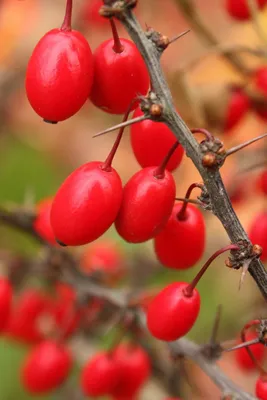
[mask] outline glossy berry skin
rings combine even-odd
[[[172,146],[176,143],[176,139],[173,133],[165,124],[150,120],[147,120],[131,125],[130,132],[131,144],[135,157],[142,168],[151,167],[160,165]],[[166,168],[170,171],[175,170],[181,163],[184,153],[183,147],[180,144],[175,151],[168,162]],[[133,118],[143,115],[143,111],[138,107],[133,114]]]
[[[158,167],[149,167],[141,170],[132,176],[123,189],[123,197],[121,207],[115,222],[116,229],[121,237],[128,242],[137,243],[144,242],[152,238],[161,231],[171,214],[175,199],[176,188],[174,179],[171,174],[166,169],[162,176],[157,177]]]
[[[95,355],[85,366],[82,371],[81,378],[81,385],[83,392],[86,396],[103,396],[108,394],[112,392],[118,384],[120,379],[120,374],[121,370],[120,366],[113,357],[112,355],[105,352],[102,352]]]
[[[102,169],[103,162],[89,162],[76,169],[63,183],[56,194],[51,209],[51,224],[56,238],[65,245],[74,246],[82,245],[93,241],[102,235],[109,228],[116,218],[121,204],[122,196],[122,185],[120,177],[115,170],[111,167],[106,170]]]
[[[105,239],[97,241],[89,245],[85,250],[81,257],[80,266],[83,272],[94,275],[106,283],[114,284],[118,282],[125,274],[125,266],[126,260],[123,253],[121,249],[115,241]]]
[[[188,283],[183,282],[171,283],[166,287],[153,299],[148,308],[147,315],[147,325],[150,332],[155,338],[165,341],[173,341],[180,338],[188,333],[193,326],[198,316],[200,308],[200,297],[198,291],[194,289],[191,296],[189,297],[185,295],[184,290],[188,287]]]
[[[245,371],[249,371],[257,369],[256,368],[254,361],[252,360],[247,351],[246,348],[242,348],[235,351],[234,352],[234,356],[239,368]],[[256,360],[260,363],[263,361],[265,353],[265,349],[263,344],[259,343],[249,347],[254,356]],[[249,333],[247,334],[246,335],[246,341],[249,341],[254,339],[258,336],[254,333]],[[241,340],[239,339],[236,344],[242,343],[241,342]]]
[[[259,377],[256,382],[255,393],[258,399],[261,400],[267,400],[267,382],[266,378],[262,377]]]
[[[257,182],[257,186],[261,194],[265,196],[267,195],[267,170],[264,170],[259,174]]]
[[[248,233],[249,237],[253,244],[258,244],[262,247],[263,251],[261,257],[260,257],[262,261],[267,261],[267,212],[265,211],[261,212],[257,215],[256,216],[251,223]]]
[[[51,208],[53,200],[51,197],[40,202],[37,206],[37,215],[35,220],[33,224],[33,227],[35,231],[42,239],[46,241],[50,244],[53,245],[57,245],[51,225],[50,220],[50,216]]]
[[[0,333],[6,326],[7,322],[10,315],[12,303],[13,292],[12,287],[8,279],[4,278],[1,278],[0,281]]]
[[[230,130],[236,126],[241,120],[249,110],[250,104],[250,102],[248,96],[241,90],[237,89],[232,91],[227,108],[225,119],[225,123],[224,128],[226,131]]]
[[[66,31],[59,29],[53,29],[43,36],[36,46],[28,63],[26,74],[26,91],[28,99],[35,112],[45,120],[51,122],[63,121],[77,113],[89,96],[93,79],[93,61],[90,46],[82,34],[73,30]]]
[[[123,49],[122,53],[117,53],[113,50],[114,40],[110,39],[102,43],[96,50],[93,55],[94,63],[94,80],[90,98],[94,105],[111,114],[124,114],[127,110],[131,101],[139,95],[146,95],[149,88],[149,75],[142,57],[136,47],[135,44],[127,39],[120,39]]]
[[[50,304],[48,299],[43,294],[38,291],[34,289],[30,289],[23,292],[21,296],[17,300],[15,305],[11,313],[6,329],[6,334],[11,337],[17,340],[28,343],[35,343],[40,341],[43,339],[43,335],[39,327],[39,319],[43,314],[49,310]]]
[[[158,260],[166,267],[177,269],[186,269],[192,267],[199,261],[203,254],[205,246],[205,225],[203,217],[201,213],[194,205],[188,204],[186,210],[185,219],[180,220],[177,216],[182,206],[182,203],[176,203],[173,208],[172,213],[167,223],[161,232],[154,238],[154,247]]]
[[[244,21],[249,19],[252,17],[251,16],[247,0],[226,0],[226,9],[229,15],[233,18],[240,21]],[[256,3],[259,9],[263,9],[266,3],[266,0],[256,0]]]
[[[142,347],[134,345],[123,343],[116,348],[113,353],[114,360],[116,360],[120,366],[121,371],[120,375],[121,375],[119,383],[116,388],[112,393],[117,399],[130,398],[136,394],[141,388],[148,378],[151,372],[151,364],[149,358],[147,354]]]
[[[27,391],[33,394],[45,394],[59,387],[67,378],[70,372],[72,364],[72,358],[68,350],[61,345],[51,340],[47,340],[42,342],[33,349],[25,361],[21,373],[21,377],[23,385]]]

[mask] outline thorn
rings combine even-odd
[[[169,44],[172,44],[173,43],[184,36],[190,32],[191,32],[191,29],[186,29],[188,30],[184,31],[181,33],[175,36],[171,39],[170,38]]]
[[[136,123],[141,122],[147,119],[151,119],[147,116],[143,115],[142,116],[134,118],[130,120],[123,122],[119,124],[115,125],[114,126],[92,136],[94,138],[105,134],[116,130],[122,128]]]
[[[215,317],[211,335],[210,342],[211,345],[215,345],[216,344],[219,327],[220,322],[222,313],[222,304],[218,305]]]
[[[246,274],[248,271],[251,260],[246,260],[243,265],[242,267],[242,271],[239,283],[239,290],[241,290],[242,285],[243,285]]]
[[[241,150],[246,147],[260,140],[265,138],[267,135],[267,133],[264,134],[259,136],[241,144],[228,150],[225,155],[225,158]]]
[[[241,343],[233,347],[226,349],[224,349],[225,352],[229,352],[233,351],[249,346],[260,343],[259,338],[256,338],[254,339],[253,340]]]

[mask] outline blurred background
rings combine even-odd
[[[96,108],[88,101],[80,111],[69,120],[53,125],[44,123],[35,113],[27,101],[24,85],[25,68],[32,51],[37,42],[48,30],[61,25],[65,8],[65,0],[1,0],[0,8],[0,204],[7,207],[38,202],[42,199],[53,195],[64,178],[76,167],[90,160],[103,160],[107,155],[116,136],[116,132],[92,139],[92,135],[122,120],[120,116],[111,116]],[[229,64],[192,29],[191,32],[170,46],[162,56],[162,65],[181,115],[192,128],[205,121],[198,114],[198,96],[211,88],[220,96],[219,88],[226,85],[244,83],[244,77]],[[220,340],[228,340],[236,337],[245,323],[252,318],[265,314],[264,303],[252,279],[247,275],[242,290],[237,290],[241,273],[225,268],[223,255],[207,273],[199,286],[203,298],[200,317],[188,336],[200,343],[208,340],[218,304],[222,304],[223,310],[220,331]],[[230,189],[241,187],[242,201],[234,201],[234,207],[242,223],[247,229],[252,219],[266,206],[266,198],[257,190],[256,183],[260,169],[255,169],[234,181],[239,169],[248,167],[263,157],[263,143],[257,143],[240,155],[234,156],[223,166],[222,175]],[[225,10],[224,0],[195,0],[195,6],[204,22],[222,45],[228,46],[243,45],[253,47],[264,46],[251,22],[238,23],[230,18]],[[135,12],[142,26],[148,25],[170,37],[170,38],[191,27],[189,21],[184,17],[175,0],[140,0]],[[25,393],[19,381],[19,367],[29,347],[3,336],[0,340],[0,400],[29,400],[33,398]],[[108,22],[88,12],[88,4],[94,0],[76,0],[74,4],[74,27],[82,31],[88,40],[93,51],[103,40],[112,37]],[[222,139],[227,148],[265,132],[266,122],[250,111],[234,129],[226,131],[217,127],[212,131]],[[10,254],[33,255],[40,249],[31,239],[8,228],[0,226],[0,265],[4,271],[5,257]],[[127,129],[114,161],[114,166],[120,174],[124,183],[140,168],[132,153]],[[206,212],[205,216],[207,225],[207,244],[203,261],[217,249],[228,244],[226,234],[214,216]],[[188,398],[201,399],[219,399],[220,395],[208,378],[194,366],[189,364],[190,375],[199,391],[193,395],[190,388],[186,391]],[[174,173],[177,184],[177,196],[183,197],[190,183],[200,181],[200,177],[189,159],[184,156],[183,162]],[[174,272],[157,268],[148,283],[149,287],[162,287],[169,281],[180,280],[190,281],[202,263],[185,272]],[[252,392],[256,375],[242,373],[233,361],[233,357],[230,353],[219,362],[227,374],[245,389]],[[123,242],[112,227],[105,236],[116,240],[125,252],[143,254],[155,261],[151,242],[141,245],[130,245]],[[154,387],[151,383],[144,393],[144,398],[164,399],[159,389],[152,393]],[[252,67],[263,64],[262,60],[246,54],[242,56],[245,64]],[[267,10],[261,13],[259,21],[267,39]],[[66,398],[55,392],[48,399]],[[121,36],[128,37],[122,26],[118,26]]]

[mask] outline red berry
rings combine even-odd
[[[178,269],[186,269],[195,265],[199,261],[203,254],[205,245],[205,225],[203,217],[201,213],[194,205],[188,204],[184,215],[182,219],[179,219],[179,212],[182,207],[182,203],[176,203],[173,208],[172,214],[163,230],[154,238],[154,246],[156,254],[160,262],[166,267]]]
[[[9,318],[11,310],[13,293],[12,287],[8,279],[4,278],[1,278],[0,281],[0,331],[1,331],[5,328]]]
[[[28,63],[26,74],[26,91],[29,102],[38,115],[48,122],[54,123],[65,120],[75,114],[83,105],[89,96],[93,79],[93,59],[91,50],[87,41],[83,35],[77,31],[71,29],[71,12],[72,4],[71,0],[67,0],[67,5],[65,19],[60,29],[54,29],[45,34],[37,44]]]
[[[54,199],[51,210],[51,225],[55,235],[60,244],[76,246],[86,244],[95,240],[103,234],[112,224],[116,219],[122,200],[122,182],[117,172],[113,169],[111,165],[123,134],[123,129],[121,129],[113,146],[105,162],[90,162],[83,165],[74,171],[63,183],[59,189]]]
[[[227,109],[225,119],[224,129],[227,131],[227,130],[231,130],[234,126],[236,126],[245,115],[248,111],[250,106],[250,102],[248,97],[243,91],[239,89],[234,89],[236,90],[232,90]]]
[[[110,39],[102,43],[96,50],[93,55],[94,63],[94,80],[90,98],[94,105],[111,114],[121,114],[125,113],[131,101],[139,95],[145,95],[149,87],[149,76],[143,59],[134,43],[126,39],[119,39],[121,45],[123,50],[119,53],[113,49],[114,45],[114,39]]]
[[[139,123],[133,124],[130,131],[131,137],[131,143],[134,154],[138,162],[143,168],[156,166],[160,164],[167,153],[177,140],[172,131],[164,124],[150,120],[146,120]],[[174,153],[168,162],[166,168],[170,171],[172,171],[178,167],[182,160],[184,152],[182,146],[178,146]],[[143,115],[143,113],[140,108],[137,108],[133,114],[133,118]]]
[[[151,364],[149,358],[147,354],[142,347],[136,345],[130,344],[121,344],[114,350],[113,355],[114,359],[120,366],[121,371],[120,376],[120,381],[118,385],[115,390],[112,394],[118,399],[128,398],[132,398],[142,386],[148,378],[151,372]]]
[[[249,355],[246,349],[247,348],[240,348],[242,349],[235,350],[234,354],[237,363],[241,370],[242,369],[247,371],[249,370],[253,370],[257,367]],[[264,348],[263,344],[259,343],[253,345],[249,347],[255,358],[258,362],[259,362],[263,361],[265,350],[264,352]],[[246,335],[246,341],[249,341],[254,339],[259,336],[254,333],[249,333],[247,334]],[[236,344],[242,343],[240,339],[239,339]]]
[[[79,326],[83,312],[83,310],[76,307],[76,295],[74,291],[70,286],[63,284],[56,284],[56,297],[53,301],[51,305],[51,309],[50,313],[53,319],[55,324],[59,330],[62,338],[67,338],[75,332]]]
[[[51,209],[51,224],[56,238],[65,245],[78,246],[94,241],[104,233],[111,225],[114,221],[118,213],[121,204],[122,194],[122,185],[120,177],[112,167],[104,169],[104,162],[89,162],[76,169],[63,183],[56,194]]]
[[[109,240],[97,241],[88,246],[83,253],[81,258],[80,265],[82,270],[87,273],[92,274],[101,275],[98,277],[103,278],[104,282],[115,284],[124,276],[125,272],[125,266],[126,260],[123,253],[121,248],[113,241]]]
[[[258,244],[262,247],[263,251],[261,256],[261,260],[263,261],[267,261],[267,213],[265,210],[264,212],[260,212],[253,220],[250,226],[249,231],[249,237],[253,244]]]
[[[109,23],[108,19],[100,15],[99,12],[100,9],[103,5],[103,0],[85,0],[83,5],[82,12],[82,19],[87,23],[89,28],[91,27],[95,27],[99,28],[108,27]]]
[[[261,377],[261,376],[257,379],[256,384],[255,393],[258,399],[261,400],[267,400],[267,381],[266,377]]]
[[[257,182],[257,186],[261,193],[262,194],[266,196],[267,194],[267,170],[264,170],[259,174]]]
[[[247,0],[226,0],[226,9],[229,15],[233,18],[237,20],[247,20],[251,18],[251,15]],[[259,9],[263,9],[266,3],[266,0],[256,0],[257,5]]]
[[[175,198],[176,189],[174,180],[172,176],[167,170],[160,176],[157,167],[148,167],[138,172],[128,181],[123,190],[123,197],[121,207],[115,223],[116,228],[121,237],[128,242],[137,243],[144,242],[152,238],[161,231],[171,214]]]
[[[6,333],[10,336],[18,340],[29,343],[34,343],[39,341],[43,339],[43,335],[39,328],[38,323],[38,318],[45,312],[49,310],[50,304],[48,299],[43,294],[33,288],[22,293],[22,295],[18,298],[16,303],[13,309],[9,320],[7,324]]]
[[[185,291],[189,283],[181,282],[171,284],[166,287],[153,299],[148,308],[147,315],[147,325],[150,332],[153,336],[161,340],[168,341],[173,341],[187,334],[194,324],[198,316],[200,308],[200,297],[197,290],[193,289],[192,294],[188,295]]]
[[[41,343],[33,349],[26,359],[22,369],[22,376],[21,376],[23,384],[27,391],[33,394],[40,394],[47,393],[55,389],[65,381],[69,374],[72,364],[72,359],[68,350],[61,345],[55,342],[47,340]]]
[[[43,239],[49,243],[53,245],[57,245],[51,225],[50,220],[50,216],[51,208],[53,200],[51,197],[40,202],[37,206],[37,215],[35,220],[33,224],[33,227],[37,234]]]
[[[94,356],[85,366],[82,371],[81,379],[81,383],[82,389],[84,394],[88,396],[103,396],[112,392],[118,384],[120,379],[120,374],[121,370],[120,365],[116,361],[111,354],[105,352],[101,352]]]
[[[265,95],[267,95],[267,67],[265,66],[260,68],[256,71],[255,78],[255,84],[259,91]]]

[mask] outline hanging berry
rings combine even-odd
[[[99,12],[101,7],[103,6],[103,0],[85,0],[81,11],[81,18],[84,22],[85,27],[92,28],[96,28],[101,29],[106,28],[109,26],[109,22],[107,18],[101,16]]]
[[[196,286],[214,259],[219,255],[228,250],[237,250],[239,249],[237,245],[229,245],[215,252],[207,261],[190,284],[183,282],[176,282],[169,285],[159,292],[152,300],[148,307],[147,314],[147,325],[151,334],[158,339],[166,341],[173,341],[178,339],[188,333],[196,322],[200,309],[200,296],[196,288]]]
[[[261,194],[265,196],[267,195],[267,169],[264,169],[259,175],[257,181],[257,186]]]
[[[115,398],[120,399],[127,398],[131,399],[138,392],[149,377],[151,370],[151,364],[149,358],[147,354],[142,347],[139,346],[132,343],[124,343],[119,345],[112,351],[112,355],[115,361],[119,364],[121,372],[120,373],[120,379],[119,383],[115,389],[112,393]]]
[[[81,378],[81,385],[83,392],[86,396],[90,396],[95,397],[107,395],[113,392],[118,385],[120,381],[121,367],[119,363],[114,359],[113,355],[105,352],[102,352],[97,354],[91,359],[88,362],[84,367],[82,371]]]
[[[111,23],[113,34],[113,38],[102,43],[95,51],[93,55],[94,65],[94,80],[90,98],[94,105],[111,114],[124,114],[132,100],[140,95],[146,95],[149,88],[149,75],[143,59],[134,43],[126,39],[119,38],[114,22],[111,18]]]
[[[201,212],[194,205],[186,203],[176,203],[173,208],[172,213],[167,223],[161,232],[154,238],[154,246],[156,254],[160,262],[166,267],[178,269],[186,269],[192,267],[199,261],[203,254],[205,246],[205,223]]]
[[[33,227],[35,231],[42,239],[46,241],[50,244],[53,245],[57,245],[51,225],[50,220],[50,216],[51,208],[53,200],[52,198],[48,198],[43,200],[37,204],[37,213],[36,218],[33,224]]]
[[[137,243],[144,242],[152,238],[159,233],[167,222],[171,214],[175,199],[176,188],[174,179],[169,171],[165,169],[168,162],[174,152],[179,145],[177,141],[168,152],[164,159],[159,167],[147,167],[138,172],[128,181],[123,190],[123,197],[121,207],[115,223],[116,228],[121,237],[128,242]]]
[[[6,325],[8,321],[8,319],[10,315],[12,303],[13,292],[12,287],[8,279],[4,278],[1,278],[0,281],[0,331],[1,331],[6,328]]]
[[[255,393],[258,399],[261,400],[267,400],[267,379],[266,375],[263,375],[259,377],[256,382]]]
[[[63,121],[77,113],[89,96],[93,79],[93,61],[90,47],[84,36],[71,28],[72,0],[67,0],[65,19],[60,29],[54,29],[45,34],[39,41],[34,50],[28,64],[26,74],[26,91],[28,99],[34,111],[47,122],[55,123],[59,121]]]
[[[33,394],[45,394],[59,387],[67,378],[70,372],[72,364],[72,358],[68,350],[62,345],[50,340],[42,342],[33,349],[27,357],[22,368],[21,377],[23,385],[27,391]]]
[[[262,248],[262,253],[261,257],[260,257],[262,261],[267,261],[267,211],[264,211],[257,214],[252,221],[248,231],[250,240],[254,243],[255,243],[259,244]]]
[[[247,348],[241,348],[235,351],[234,350],[234,354],[236,362],[240,368],[241,369],[246,371],[255,370],[257,367],[254,362],[249,355],[246,349]],[[249,346],[252,353],[254,357],[258,362],[262,362],[264,358],[265,353],[265,349],[263,345],[260,343]],[[257,334],[253,332],[249,332],[246,336],[246,341],[249,341],[254,339],[259,336]],[[242,343],[240,339],[237,342],[237,344]]]
[[[102,281],[106,283],[113,284],[118,283],[125,274],[125,269],[126,259],[121,248],[119,247],[117,243],[111,240],[101,240],[93,243],[86,248],[82,254],[80,262],[80,267],[83,272],[95,275]]]
[[[111,165],[123,134],[123,128],[121,128],[114,144],[105,162],[89,162],[76,169],[63,183],[56,194],[51,209],[51,225],[58,242],[63,245],[77,246],[89,243],[100,237],[112,224],[115,220],[119,211],[122,199],[122,182],[117,172],[113,169]],[[123,121],[126,121],[130,112],[129,104],[128,109]]]
[[[164,124],[147,119],[139,123],[133,124],[130,129],[131,144],[135,157],[142,168],[152,167],[161,163],[169,150],[175,143],[177,139],[175,137],[172,131]],[[172,156],[169,160],[166,167],[170,171],[175,170],[180,164],[184,154],[183,146],[178,146]],[[139,117],[144,114],[138,106],[133,115],[133,118]]]
[[[229,15],[234,19],[242,21],[247,20],[251,18],[251,15],[249,7],[247,0],[226,0],[226,9]],[[267,2],[266,0],[256,0],[256,4],[260,10],[263,9]]]
[[[224,125],[224,131],[229,131],[237,125],[246,114],[249,110],[250,106],[250,102],[248,97],[241,88],[232,88],[231,91],[226,110]]]
[[[27,289],[17,299],[12,311],[8,322],[6,328],[6,334],[10,337],[23,342],[30,343],[34,343],[38,342],[43,339],[43,334],[39,326],[39,319],[45,312],[49,310],[50,304],[49,299],[45,296],[39,291],[35,289]]]

